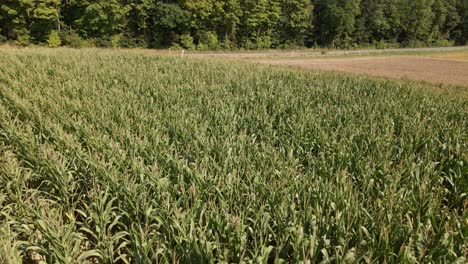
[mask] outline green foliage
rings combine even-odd
[[[334,73],[323,73],[240,63],[157,56],[137,51],[123,53],[111,50],[12,50],[0,51],[0,229],[0,262],[36,263],[42,260],[51,263],[334,263],[364,262],[369,263],[466,263],[466,205],[468,157],[468,105],[466,89],[437,87],[420,83],[400,82]]]
[[[84,40],[80,35],[75,32],[71,31],[72,32],[65,32],[64,37],[61,38],[65,41],[64,42],[63,44],[73,48],[84,48],[93,46],[90,40]]]
[[[221,8],[217,8],[216,19],[217,17],[215,26],[216,30],[223,41],[223,46],[227,48],[234,48],[238,42],[237,38],[240,37],[240,33],[241,19],[243,15],[242,5],[240,0],[228,0],[221,2],[216,2],[225,4]]]
[[[359,6],[360,0],[350,0],[346,1],[338,0],[316,0],[314,9],[315,29],[317,39],[320,44],[327,44],[333,47],[348,47],[352,42],[351,36],[355,29],[355,22],[356,16],[360,14],[360,10]]]
[[[361,12],[356,19],[356,26],[354,36],[359,43],[379,42],[383,42],[396,39],[398,32],[394,31],[395,29],[399,28],[398,24],[400,21],[400,16],[397,10],[398,6],[397,1],[379,0],[361,0],[360,5]]]
[[[458,11],[460,15],[460,22],[456,27],[454,30],[454,37],[457,43],[461,45],[467,45],[468,43],[468,1],[460,0],[458,0],[456,6]]]
[[[96,47],[105,48],[109,48],[113,47],[112,38],[113,37],[107,36],[102,36],[104,37],[95,38],[91,39],[93,43]]]
[[[56,28],[58,22],[59,16],[59,12],[60,0],[41,0],[37,1],[34,1],[35,5],[32,11],[30,19],[32,20],[30,27],[31,36],[33,36],[36,41],[40,42],[44,42],[48,40],[49,35],[52,30]]]
[[[270,1],[266,0],[260,0],[256,1],[247,1],[246,8],[244,11],[244,26],[242,29],[246,38],[246,48],[271,48],[271,37],[275,26],[279,20],[281,12],[281,7],[279,1],[274,0]]]
[[[29,33],[27,30],[17,29],[14,32],[16,36],[15,44],[22,46],[26,46],[30,44],[30,40],[31,38]]]
[[[234,48],[286,48],[320,46],[343,48],[365,47],[377,43],[396,43],[408,46],[417,43],[423,46],[451,43],[464,44],[468,38],[467,0],[267,0],[190,0],[168,1],[141,0],[3,0],[0,9],[0,35],[7,39],[23,45],[34,43],[46,44],[52,30],[77,32],[82,38],[103,47],[113,47],[117,46],[134,47],[165,48],[179,43],[182,35],[190,34],[198,49]],[[116,36],[122,36],[120,41],[115,40]]]
[[[201,31],[198,37],[198,42],[197,49],[202,50],[214,50],[218,48],[218,39],[215,33],[214,32],[206,31]]]
[[[111,43],[113,48],[117,48],[121,46],[122,38],[123,40],[123,35],[121,34],[116,34],[111,37]]]
[[[188,25],[189,17],[189,12],[183,9],[178,5],[174,4],[170,4],[158,2],[150,11],[151,15],[150,29],[152,30],[151,40],[152,42],[151,47],[167,47],[171,45],[176,42],[179,37],[186,29]]]
[[[252,38],[248,40],[247,41],[245,46],[249,49],[266,49],[271,48],[272,44],[271,37],[269,36],[257,36],[259,37]]]
[[[285,0],[281,2],[281,15],[276,28],[279,40],[279,45],[296,46],[303,46],[306,41],[313,26],[313,6],[310,0]]]
[[[3,245],[0,249],[0,263],[21,263],[22,261],[21,252],[20,248],[22,244],[18,242],[18,234],[12,230],[11,231],[11,226],[6,223],[7,222],[3,222],[0,226],[0,239],[5,242],[2,242]],[[0,199],[1,199],[0,205],[2,205],[2,202],[7,198],[3,195]],[[5,243],[7,241],[14,243]]]
[[[49,47],[59,47],[61,44],[61,39],[58,32],[54,30],[49,34],[48,38],[47,43]]]
[[[80,29],[81,33],[86,37],[103,39],[107,37],[109,38],[117,34],[121,33],[126,26],[127,16],[129,11],[128,7],[120,3],[119,0],[100,0],[93,3],[87,4],[84,9],[83,15],[77,20],[75,22]],[[83,6],[85,3],[81,3]]]
[[[432,41],[432,37],[431,32],[432,22],[434,18],[434,14],[431,7],[434,1],[435,0],[403,0],[402,11],[402,31],[401,40],[405,43],[419,43],[428,42]]]
[[[182,34],[180,38],[180,44],[182,48],[189,50],[194,50],[196,47],[193,40],[193,37],[188,34]]]

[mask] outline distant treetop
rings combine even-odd
[[[369,46],[378,48],[408,46],[429,46],[466,45],[468,38],[468,0],[249,0],[169,0],[165,1],[151,0],[3,0],[0,9],[0,41],[9,41],[17,45],[41,44],[53,46],[64,45],[75,47],[92,46],[109,47],[179,48],[204,50],[209,49],[242,49],[321,47],[346,48]]]

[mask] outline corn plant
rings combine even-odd
[[[468,252],[468,159],[468,91],[466,87],[434,86],[424,83],[380,79],[346,74],[290,69],[232,61],[154,55],[145,51],[46,49],[0,50],[0,263],[377,263],[465,263]]]

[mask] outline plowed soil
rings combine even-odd
[[[377,76],[381,76],[399,79],[404,79],[421,80],[437,84],[448,84],[468,86],[468,61],[448,59],[429,58],[414,56],[392,56],[390,57],[371,57],[349,58],[307,59],[302,59],[298,58],[292,59],[279,59],[257,60],[257,62],[277,65],[294,66],[313,69],[330,70],[367,74]]]

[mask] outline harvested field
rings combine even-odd
[[[412,56],[398,57],[376,57],[354,58],[338,58],[316,59],[279,59],[259,60],[256,62],[278,65],[296,66],[306,68],[328,70],[334,70],[347,72],[360,73],[399,79],[404,79],[421,80],[437,84],[448,84],[468,86],[468,62],[457,60],[430,58]]]

